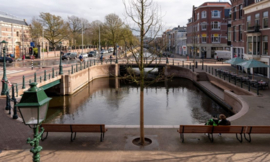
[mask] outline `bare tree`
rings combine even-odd
[[[76,39],[76,44],[80,43],[81,45],[82,37],[82,29],[84,33],[87,33],[88,29],[89,31],[90,25],[87,19],[76,17],[78,16],[70,16],[67,21],[70,33],[69,35],[73,46],[75,44],[74,42]],[[89,37],[84,37],[84,44],[89,44],[90,42],[88,38]]]
[[[68,24],[59,16],[53,15],[49,13],[45,13],[41,12],[39,16],[38,22],[41,23],[44,29],[44,38],[48,40],[52,47],[55,47],[56,44],[67,38],[68,34]]]
[[[145,77],[147,77],[147,74],[145,74],[144,68],[153,62],[157,57],[159,52],[153,52],[152,50],[151,56],[144,56],[144,44],[148,45],[155,41],[157,36],[162,29],[162,24],[160,11],[158,5],[151,0],[128,0],[128,2],[123,0],[126,12],[127,17],[131,19],[134,25],[134,29],[138,29],[139,35],[139,40],[137,45],[134,41],[130,42],[129,46],[132,53],[139,68],[140,72],[139,78],[135,76],[132,71],[128,70],[129,76],[132,80],[134,82],[140,85],[140,140],[139,145],[145,145],[144,128],[144,88],[146,85]],[[150,84],[158,81],[163,78],[159,76],[154,79],[147,84]],[[149,64],[144,64],[144,59],[150,58]],[[139,47],[140,48],[138,52],[139,53],[135,52],[134,48]]]

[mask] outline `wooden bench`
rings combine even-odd
[[[208,133],[208,137],[211,142],[213,142],[214,141],[213,136],[214,133],[232,134],[236,134],[236,137],[239,142],[242,143],[242,134],[244,133],[245,127],[246,126],[215,126],[197,125],[180,125],[179,129],[176,131],[180,133],[180,140],[181,138],[183,143],[184,141],[184,133]],[[238,135],[239,133],[240,137],[239,139]]]
[[[244,135],[245,139],[249,142],[251,142],[251,134],[270,134],[270,126],[246,126],[245,132],[244,132],[245,134]],[[246,135],[247,133],[248,137]]]
[[[221,89],[226,90],[227,90],[231,91],[232,90],[227,87],[215,81],[210,81],[210,83],[216,86]]]
[[[74,141],[76,137],[76,133],[79,132],[84,132],[101,133],[100,140],[102,142],[104,138],[104,134],[107,130],[104,124],[43,124],[40,126],[44,128],[44,134],[46,131],[46,135],[44,138],[42,134],[42,139],[40,140],[44,141],[47,137],[49,132],[70,132],[71,134],[71,141]]]

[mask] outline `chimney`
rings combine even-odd
[[[22,19],[24,20],[25,23],[26,21],[26,19]]]

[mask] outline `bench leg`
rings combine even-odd
[[[72,132],[71,133],[71,142],[73,142],[75,140],[76,136],[76,132]],[[74,133],[74,137],[73,138],[73,133]]]
[[[243,139],[242,141],[242,133],[238,134],[240,135],[240,140],[239,138],[237,133],[236,132],[236,137],[239,142],[242,143]]]
[[[182,139],[182,143],[184,143],[184,134],[182,133],[180,133],[180,139]]]
[[[212,133],[208,133],[208,137],[211,142],[213,142],[214,141],[213,136],[213,134]]]
[[[247,139],[246,134],[245,132],[244,137],[249,143],[251,142],[251,138],[250,133],[248,133],[248,137]]]
[[[103,134],[101,132],[100,141],[101,143],[103,140],[102,136],[103,138]]]
[[[49,132],[46,132],[46,136],[44,138],[43,135],[45,133],[42,134],[41,141],[45,141],[47,139],[48,133]]]

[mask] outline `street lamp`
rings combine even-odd
[[[59,42],[60,50],[60,58],[59,71],[59,75],[62,75],[63,74],[62,61],[61,52],[61,48],[62,42]]]
[[[35,146],[29,151],[33,153],[33,160],[34,162],[38,162],[40,161],[40,157],[39,153],[42,149],[42,146],[39,146],[39,142],[44,131],[44,128],[41,127],[41,132],[39,132],[39,127],[41,123],[45,120],[47,113],[49,102],[52,99],[48,97],[47,96],[43,89],[37,87],[38,83],[34,82],[30,84],[31,88],[24,92],[24,93],[20,102],[16,105],[14,106],[18,107],[20,113],[22,118],[25,125],[27,125],[34,130],[34,137],[32,141],[29,137],[27,140],[27,144],[28,142],[31,146]],[[30,126],[32,125],[33,127]]]
[[[4,39],[1,43],[3,51],[3,73],[2,84],[2,88],[1,95],[5,95],[7,90],[8,90],[8,85],[7,81],[8,82],[6,74],[6,55],[5,53],[6,49],[6,45],[8,42],[7,43]]]

